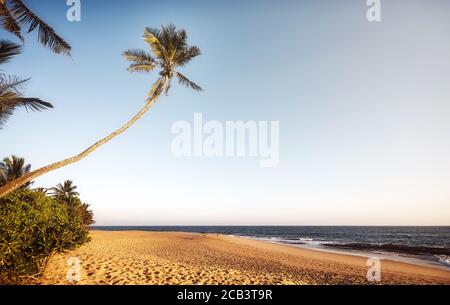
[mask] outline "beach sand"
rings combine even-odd
[[[287,245],[283,245],[235,237],[210,234],[149,232],[133,231],[114,232],[108,231],[91,231],[92,241],[76,250],[53,257],[41,279],[42,284],[68,284],[66,277],[69,267],[65,265],[69,257],[78,257],[81,262],[81,281],[77,284],[261,284],[369,284],[366,278],[366,258],[304,249]],[[381,284],[450,284],[450,272],[436,268],[383,260],[381,264]]]

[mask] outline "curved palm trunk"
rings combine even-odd
[[[124,125],[106,137],[97,142],[79,154],[61,161],[57,162],[33,171],[15,180],[14,180],[0,188],[0,197],[5,195],[38,177],[44,174],[66,166],[74,163],[86,157],[101,146],[105,144],[117,136],[124,132],[147,112],[153,105],[160,95],[163,90],[162,88],[167,85],[167,78],[166,81],[159,85],[162,86],[155,91],[152,98],[150,98],[142,109],[130,120]]]

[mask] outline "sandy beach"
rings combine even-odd
[[[53,257],[41,279],[41,284],[68,284],[66,276],[69,267],[65,266],[68,258],[77,257],[81,262],[81,281],[77,284],[99,284],[103,285],[114,284],[193,284],[369,284],[366,278],[367,269],[365,258],[361,257],[323,252],[235,237],[211,234],[173,233],[130,231],[113,232],[109,231],[91,231],[92,241],[76,250]],[[436,268],[383,260],[381,267],[381,284],[450,284],[450,272]]]

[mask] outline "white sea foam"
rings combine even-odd
[[[435,257],[437,257],[440,263],[445,265],[450,266],[450,256],[446,255],[438,255]]]
[[[300,237],[299,240],[302,241],[306,241],[304,242],[309,241],[313,241],[313,239],[311,238],[304,237]]]

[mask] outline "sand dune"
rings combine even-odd
[[[43,284],[68,284],[66,277],[69,267],[65,265],[69,257],[78,257],[81,262],[81,281],[77,284],[292,284],[367,284],[366,274],[367,270],[365,258],[307,250],[293,247],[227,236],[208,234],[143,232],[136,231],[114,232],[92,231],[92,242],[74,251],[56,256],[52,259],[41,280]],[[435,268],[425,267],[390,261],[382,261],[382,284],[450,284],[450,272]]]

